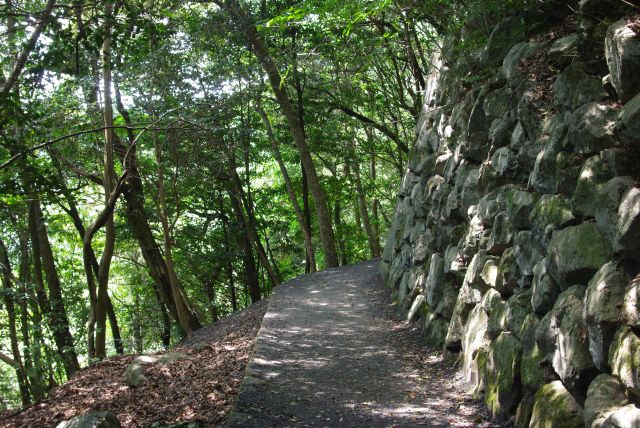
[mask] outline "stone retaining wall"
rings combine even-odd
[[[575,32],[558,38],[526,40],[519,18],[509,18],[498,24],[478,58],[476,67],[495,71],[485,81],[469,84],[469,61],[435,60],[408,165],[400,188],[396,210],[384,252],[381,272],[408,317],[422,323],[428,340],[460,355],[461,369],[472,390],[483,399],[498,421],[514,418],[517,426],[640,427],[640,268],[640,39],[636,26],[610,9],[597,9],[598,2],[582,0]]]

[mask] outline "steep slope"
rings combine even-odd
[[[147,366],[145,371],[146,383],[136,387],[129,386],[126,381],[126,369],[137,356],[133,355],[113,357],[82,370],[65,384],[52,390],[47,399],[21,411],[10,411],[0,416],[0,427],[54,427],[60,422],[84,413],[107,411],[113,413],[124,427],[163,426],[180,422],[193,422],[195,426],[223,426],[237,392],[258,330],[267,306],[267,301],[261,301],[236,314],[225,318],[196,332],[170,352],[174,355],[182,355],[187,358]]]

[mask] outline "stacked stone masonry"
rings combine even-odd
[[[458,355],[463,377],[500,422],[510,420],[521,427],[640,427],[640,128],[640,36],[629,22],[630,8],[615,16],[611,10],[597,10],[597,2],[582,0],[575,32],[546,42],[527,42],[516,17],[499,22],[477,60],[477,67],[495,69],[492,77],[472,85],[465,80],[470,62],[455,61],[444,52],[434,64],[407,169],[399,190],[397,205],[381,265],[382,274],[408,318],[422,324],[428,341]],[[539,96],[539,82],[532,80],[523,65],[541,57],[555,73],[548,97]]]

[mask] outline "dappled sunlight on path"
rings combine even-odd
[[[371,261],[352,266],[333,269],[299,278],[275,288],[242,386],[229,425],[235,427],[296,426],[475,426],[484,420],[478,418],[479,406],[464,397],[453,383],[452,373],[434,351],[423,347],[415,327],[394,320],[394,310],[388,303],[388,292],[380,285],[377,274],[377,261]]]

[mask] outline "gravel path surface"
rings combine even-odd
[[[332,269],[295,279],[275,288],[260,330],[254,351],[228,423],[229,427],[261,427],[306,426],[321,427],[494,426],[487,419],[481,404],[470,399],[456,380],[452,361],[443,361],[439,352],[424,345],[416,325],[400,321],[389,299],[389,291],[382,286],[378,274],[378,261],[374,260],[356,265]]]

